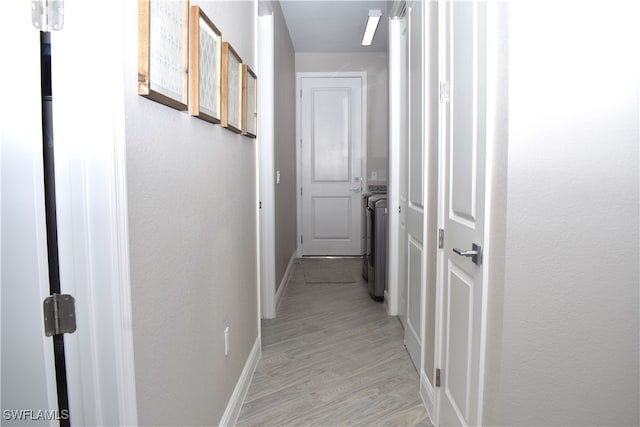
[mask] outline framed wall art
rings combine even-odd
[[[189,51],[189,114],[213,123],[220,123],[221,119],[221,64],[222,40],[221,33],[199,6],[192,6],[190,10]]]
[[[240,57],[228,42],[222,42],[222,61],[221,110],[221,125],[235,132],[242,133],[242,94],[241,85],[242,61]]]
[[[250,67],[243,63],[242,68],[242,90],[243,104],[242,129],[242,134],[254,138],[257,136],[257,77]]]
[[[189,0],[139,0],[138,71],[138,94],[180,110],[186,110],[188,99],[188,48]]]

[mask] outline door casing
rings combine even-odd
[[[402,237],[404,218],[401,206],[405,204],[400,198],[404,190],[406,178],[407,110],[407,26],[406,17],[394,17],[389,20],[389,146],[389,180],[388,184],[389,218],[388,276],[387,289],[385,296],[385,306],[389,315],[398,315],[404,327],[406,311],[406,282],[400,269],[402,261],[406,254],[404,250],[405,241]]]
[[[274,162],[274,85],[273,81],[274,69],[274,20],[273,11],[267,2],[260,2],[261,7],[265,9],[259,11],[258,22],[258,73],[261,77],[261,83],[258,87],[259,117],[258,125],[257,164],[258,173],[256,175],[258,181],[257,186],[259,190],[258,199],[258,228],[259,232],[258,257],[259,284],[258,288],[261,302],[259,319],[263,318],[268,319],[275,318],[277,309],[275,258],[275,191],[273,179],[275,167]]]

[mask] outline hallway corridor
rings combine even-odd
[[[319,426],[351,425],[408,426],[430,426],[419,392],[419,378],[403,345],[403,330],[397,318],[388,316],[383,306],[370,298],[361,275],[361,258],[348,259],[298,259],[294,265],[287,289],[276,319],[262,321],[262,355],[237,422],[238,426],[314,425]]]

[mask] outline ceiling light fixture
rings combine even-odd
[[[378,25],[382,15],[382,10],[369,10],[368,19],[365,31],[363,37],[362,42],[362,46],[369,46],[371,45]]]

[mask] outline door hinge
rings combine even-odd
[[[301,244],[303,244],[303,235],[301,235]]]
[[[43,305],[44,323],[45,334],[47,337],[60,334],[75,332],[76,328],[75,301],[73,296],[65,294],[54,294],[44,299]]]
[[[259,209],[262,209],[262,203],[263,202],[259,201]]]
[[[444,248],[444,229],[439,229],[438,232],[438,248]]]
[[[303,96],[302,93],[302,89],[300,89],[300,98],[304,97]]]
[[[35,28],[41,31],[46,32],[57,31],[62,29],[64,25],[64,0],[31,0],[32,18],[32,23]]]
[[[437,368],[435,374],[435,387],[440,387],[440,372],[441,372],[439,368]]]
[[[440,103],[446,103],[450,102],[450,86],[449,82],[440,82],[439,89],[439,97]]]
[[[301,187],[300,195],[302,196],[303,194],[303,188]]]

